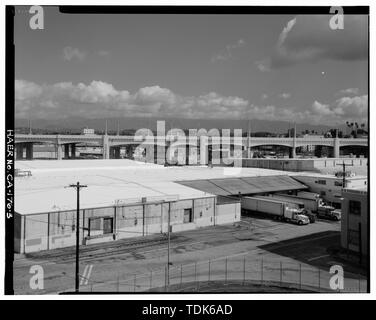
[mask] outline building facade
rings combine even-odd
[[[343,200],[342,205],[341,237],[341,244],[343,248],[366,255],[368,251],[368,243],[369,239],[368,228],[368,215],[369,211],[368,204],[368,193],[366,188],[359,189],[344,189],[342,193]]]
[[[125,238],[146,236],[154,234],[168,233],[168,224],[171,232],[178,232],[203,227],[240,221],[240,202],[233,199],[217,202],[216,196],[206,196],[208,197],[178,200],[149,201],[145,198],[140,203],[126,204],[120,204],[113,206],[85,209],[80,210],[80,244],[82,245],[116,240]],[[76,242],[76,209],[67,211],[49,212],[34,214],[15,214],[15,253],[25,253],[74,246]]]
[[[334,175],[312,174],[303,175],[299,175],[293,176],[293,178],[304,184],[309,187],[310,191],[320,194],[320,196],[326,203],[335,207],[336,208],[341,208],[342,201],[343,177],[337,177]],[[362,188],[367,187],[367,177],[363,176],[356,176],[352,177],[345,177],[345,188]]]

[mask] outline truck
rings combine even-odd
[[[317,216],[320,217],[337,221],[341,220],[341,211],[337,209],[337,210],[333,207],[328,205],[324,205],[319,207],[317,212]]]
[[[317,205],[316,201],[312,200],[305,199],[294,196],[291,196],[283,194],[271,194],[270,193],[269,198],[286,203],[292,205],[292,204],[296,205],[296,207],[303,210],[303,214],[304,214],[309,218],[310,222],[310,223],[314,223],[316,220],[317,215],[313,212],[317,212],[318,205]]]
[[[303,210],[282,202],[270,199],[267,197],[242,197],[241,202],[242,211],[246,212],[251,211],[262,213],[270,216],[275,219],[295,223],[299,225],[304,225],[309,224],[309,218],[303,214]]]
[[[289,197],[299,199],[299,201],[303,201],[305,204],[305,209],[317,214],[318,217],[338,221],[341,219],[341,212],[337,210],[332,206],[326,204],[322,199],[318,193],[307,192],[303,191],[299,191],[296,196],[292,195],[283,195],[284,197]],[[281,195],[283,194],[279,194],[277,195]]]

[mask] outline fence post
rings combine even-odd
[[[167,290],[167,266],[165,266],[165,293]]]
[[[182,274],[183,266],[181,263],[180,274],[180,287],[182,287]]]
[[[264,279],[263,274],[263,257],[261,260],[261,282],[263,285],[263,277]]]
[[[208,270],[209,268],[208,273],[208,280],[210,283],[211,279],[211,260],[209,260],[209,263]]]
[[[150,272],[150,276],[149,289],[152,289],[152,269]]]
[[[228,260],[226,257],[225,264],[225,284],[227,284],[227,264]]]
[[[194,267],[195,273],[195,281],[197,281],[197,262],[195,262],[195,269]]]
[[[319,268],[318,270],[318,278],[319,292],[321,289],[321,282],[320,275],[321,273]]]
[[[302,267],[300,262],[299,267],[299,286],[300,290],[302,286],[301,282],[302,280]]]
[[[246,259],[244,255],[243,260],[243,287],[245,284],[245,271]]]
[[[282,286],[282,261],[280,261],[280,286]]]

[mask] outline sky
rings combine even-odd
[[[299,123],[338,125],[347,122],[367,122],[368,102],[368,16],[344,15],[344,29],[332,30],[329,25],[331,15],[138,15],[63,14],[55,7],[44,7],[44,29],[30,29],[29,22],[31,16],[27,7],[17,7],[14,32],[16,69],[15,74],[16,119],[65,119],[71,117],[95,118],[118,117],[175,117],[195,119],[253,119],[293,121]]]

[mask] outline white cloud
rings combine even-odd
[[[349,89],[344,89],[337,92],[336,95],[349,95],[349,94],[353,95],[357,95],[359,92],[359,88],[347,88]]]
[[[201,118],[214,119],[255,119],[295,121],[299,123],[329,124],[333,123],[344,122],[349,119],[360,122],[365,122],[367,118],[368,102],[368,96],[342,97],[330,104],[325,104],[315,101],[308,111],[298,111],[294,109],[265,104],[257,105],[237,96],[225,96],[212,92],[196,96],[183,96],[176,94],[169,89],[161,87],[157,85],[140,88],[133,94],[126,90],[118,90],[111,84],[100,81],[93,81],[88,84],[80,83],[62,82],[49,85],[45,84],[41,85],[23,80],[16,80],[15,84],[16,112],[16,118],[32,118],[57,119],[78,116],[86,118],[153,116],[186,118],[197,119]]]
[[[287,22],[280,34],[273,53],[271,56],[271,68],[277,68],[302,62],[312,62],[324,59],[338,60],[347,61],[368,59],[368,25],[367,16],[357,15],[344,15],[344,30],[332,30],[329,25],[329,22],[332,17],[331,15],[300,15]]]
[[[69,61],[75,60],[78,61],[83,61],[86,57],[86,53],[77,48],[73,48],[69,46],[63,48],[63,56],[64,60]]]
[[[270,60],[266,59],[264,60],[259,60],[254,62],[254,63],[259,71],[264,72],[269,72],[270,70]]]
[[[279,98],[280,97],[284,99],[287,99],[291,97],[291,94],[289,93],[284,93],[286,92],[279,94]]]
[[[212,56],[211,61],[213,63],[221,61],[226,61],[232,58],[234,51],[235,51],[240,48],[245,46],[246,42],[242,39],[239,39],[237,42],[232,44],[226,45],[226,48],[222,50],[218,53]]]

